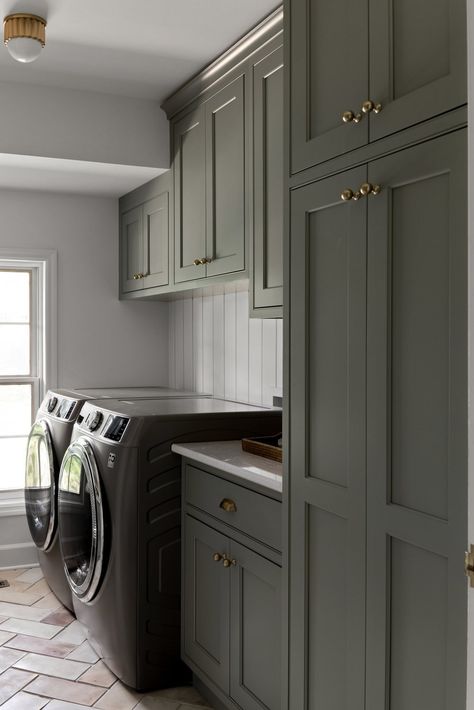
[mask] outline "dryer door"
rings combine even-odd
[[[54,537],[56,522],[56,484],[55,475],[56,465],[49,427],[46,421],[40,420],[33,425],[28,440],[25,479],[25,505],[28,525],[34,542],[39,549],[45,550],[49,548]]]
[[[103,505],[99,475],[92,447],[87,438],[81,437],[70,445],[64,456],[59,477],[58,513],[60,543],[66,576],[74,594],[84,602],[90,601],[96,594],[101,578],[103,564],[104,542],[104,524]]]

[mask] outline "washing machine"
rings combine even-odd
[[[189,671],[180,659],[181,460],[170,448],[176,442],[237,439],[254,434],[272,434],[281,430],[281,412],[215,399],[129,400],[87,401],[74,427],[72,441],[63,459],[59,482],[58,516],[60,540],[66,575],[72,591],[75,614],[87,630],[89,641],[111,670],[126,684],[141,691],[184,684],[190,680]]]
[[[176,398],[197,397],[195,392],[159,387],[128,387],[126,388],[79,389],[69,390],[50,390],[43,399],[28,439],[25,479],[25,501],[27,521],[33,540],[37,547],[39,560],[45,578],[55,595],[68,609],[73,610],[71,590],[64,573],[64,567],[60,553],[57,532],[57,482],[62,458],[70,442],[73,428],[84,402],[88,399],[109,399],[113,397],[144,398],[151,397]]]

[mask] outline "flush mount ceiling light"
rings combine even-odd
[[[26,13],[15,13],[4,18],[4,43],[12,57],[17,61],[24,63],[28,63],[32,62],[38,58],[45,44],[45,35],[46,21],[42,18],[38,16]]]

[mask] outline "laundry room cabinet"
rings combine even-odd
[[[237,710],[281,710],[280,673],[281,669],[281,553],[274,546],[279,546],[281,538],[281,501],[222,478],[219,470],[211,468],[200,469],[184,463],[183,520],[183,589],[182,657],[203,684],[227,708]],[[265,525],[267,519],[273,520],[273,524]]]
[[[161,286],[166,286],[169,282],[169,259],[171,182],[169,173],[166,173],[125,196],[121,198],[119,205],[120,219],[120,296],[137,291],[146,294],[147,290]]]
[[[290,435],[289,517],[291,522],[289,591],[290,605],[290,708],[346,707],[347,697],[353,710],[430,707],[442,710],[465,710],[465,642],[467,589],[462,560],[467,536],[467,343],[466,130],[460,130],[392,154],[292,191],[291,212]]]
[[[246,138],[244,97],[245,77],[240,75],[174,125],[173,129],[175,196],[175,282],[204,278],[245,270],[245,258],[247,223],[246,190]]]
[[[467,99],[466,66],[466,3],[462,0],[398,0],[365,0],[355,3],[350,0],[294,0],[288,3],[290,36],[291,172],[295,173],[448,111],[465,103]]]

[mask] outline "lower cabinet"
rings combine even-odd
[[[248,710],[281,710],[281,566],[261,555],[261,544],[249,539],[249,547],[234,539],[226,527],[208,515],[205,523],[187,512],[184,516],[183,601],[183,658],[191,667],[202,683],[218,696],[223,706]],[[258,493],[254,493],[256,498],[265,498]]]

